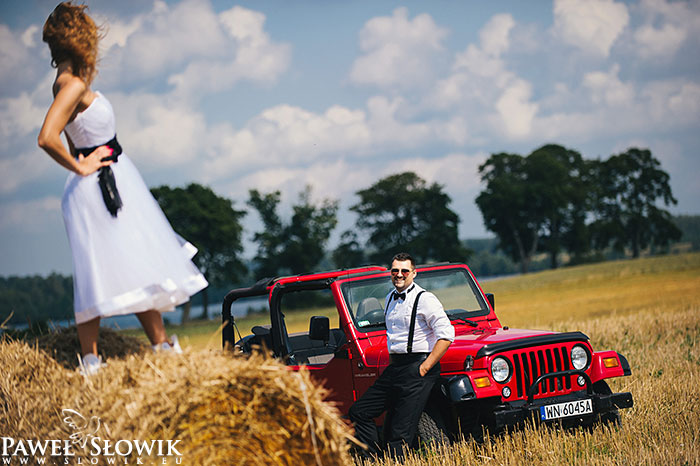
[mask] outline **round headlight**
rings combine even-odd
[[[572,364],[575,369],[580,370],[584,369],[588,364],[588,353],[581,345],[577,345],[572,348],[571,353],[571,358]]]
[[[491,367],[492,376],[496,382],[501,383],[505,382],[510,376],[510,366],[505,358],[501,357],[497,357],[492,360]]]

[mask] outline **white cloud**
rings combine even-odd
[[[58,165],[45,153],[37,148],[36,150],[24,153],[12,158],[4,158],[0,159],[0,194],[9,194],[14,192],[19,188],[28,183],[41,178],[52,169],[58,168]]]
[[[212,129],[206,139],[211,142],[207,147],[208,158],[202,167],[202,178],[217,179],[242,169],[278,163],[291,164],[306,164],[333,156],[350,153],[359,158],[385,151],[394,152],[405,148],[414,149],[437,137],[451,138],[450,132],[459,121],[450,121],[446,130],[441,122],[407,122],[400,113],[404,101],[399,98],[390,99],[382,96],[374,96],[367,101],[366,110],[352,109],[337,105],[330,107],[323,113],[316,113],[290,105],[279,105],[265,110],[248,122],[243,128],[236,130],[226,123]]]
[[[463,52],[456,53],[452,67],[453,73],[447,77],[438,81],[433,91],[425,100],[427,105],[437,108],[445,108],[465,106],[469,104],[477,103],[486,107],[492,104],[500,92],[514,80],[514,74],[506,68],[506,64],[501,55],[508,50],[510,43],[509,34],[514,26],[514,19],[509,15],[502,14],[492,17],[479,32],[480,44],[469,44]]]
[[[61,198],[53,196],[48,196],[43,198],[24,201],[17,201],[0,203],[0,231],[16,229],[22,229],[25,233],[39,232],[51,221],[60,216],[61,208]]]
[[[209,158],[204,166],[205,177],[216,178],[242,168],[277,163],[293,164],[309,162],[329,154],[345,151],[359,151],[368,146],[371,136],[365,112],[338,106],[331,107],[322,114],[317,114],[298,107],[287,105],[280,105],[268,109],[249,121],[245,127],[237,131],[226,124],[213,129],[208,140],[212,142],[208,149]]]
[[[13,32],[6,24],[0,24],[0,86],[2,86],[2,91],[6,91],[9,86],[16,87],[20,77],[26,80],[30,74],[31,53],[29,49],[31,47],[32,35],[26,33],[31,32],[31,27],[22,33]]]
[[[369,84],[385,87],[399,86],[405,88],[422,84],[431,79],[436,56],[444,50],[443,41],[447,33],[445,29],[437,26],[430,15],[424,13],[416,16],[411,21],[408,17],[408,10],[403,7],[395,9],[391,17],[376,17],[369,20],[360,32],[360,47],[364,54],[354,61],[350,74],[350,79],[357,84]]]
[[[16,37],[7,25],[4,24],[0,24],[0,41],[3,45],[0,49],[0,71],[8,72],[21,61],[24,51],[22,50],[24,45],[21,40]]]
[[[691,81],[680,79],[657,80],[646,84],[622,81],[618,76],[619,67],[615,64],[609,72],[590,72],[585,75],[579,88],[571,90],[561,86],[559,96],[553,98],[548,104],[548,114],[538,116],[533,122],[533,133],[543,140],[567,139],[571,141],[588,142],[593,134],[600,139],[626,140],[636,134],[647,136],[668,131],[676,132],[696,128],[700,119],[700,84]]]
[[[640,49],[640,55],[647,57],[659,57],[671,55],[675,53],[686,38],[686,31],[678,27],[668,24],[666,24],[660,28],[656,28],[651,25],[645,25],[641,27],[635,32],[634,37]]]
[[[499,56],[508,50],[510,46],[510,33],[515,25],[513,17],[509,14],[499,14],[490,19],[488,23],[479,32],[480,41],[483,51],[487,54],[493,56]]]
[[[16,97],[0,98],[0,136],[4,140],[0,145],[4,146],[9,140],[7,139],[22,137],[40,128],[45,113],[48,107],[38,106],[36,103],[36,99],[33,95],[26,92],[22,92]]]
[[[531,135],[532,122],[538,111],[539,105],[532,101],[532,85],[509,69],[503,55],[511,49],[511,33],[517,24],[510,14],[500,14],[492,17],[479,32],[480,44],[469,44],[465,50],[456,54],[452,69],[452,74],[436,83],[434,90],[425,98],[425,105],[458,113],[459,119],[453,114],[449,122],[443,127],[443,131],[458,137],[457,131],[462,132],[461,137],[451,140],[463,144],[467,142],[467,132],[472,134],[468,137],[475,142],[479,133],[485,132],[502,135],[508,138],[521,138]]]
[[[162,3],[157,3],[155,8],[142,20],[141,27],[129,36],[125,44],[123,68],[130,70],[138,70],[139,74],[147,76],[171,69],[175,69],[195,57],[215,57],[222,52],[225,42],[217,17],[207,1],[185,0],[171,8]]]
[[[127,83],[137,83],[152,86],[153,80],[165,77],[165,81],[174,86],[174,92],[184,96],[193,94],[208,94],[227,89],[242,79],[266,83],[273,82],[288,68],[291,56],[291,48],[289,44],[274,42],[264,29],[265,17],[262,13],[236,6],[219,14],[215,12],[208,0],[184,0],[171,6],[157,0],[152,11],[135,16],[129,22],[111,21],[107,35],[102,44],[105,54],[101,64],[100,82],[109,87],[119,87]]]
[[[158,95],[133,93],[126,96],[118,94],[110,95],[117,117],[117,133],[126,153],[138,160],[137,164],[149,167],[168,167],[180,165],[201,157],[203,144],[206,140],[207,128],[204,116],[184,102]]]
[[[603,72],[591,72],[586,74],[583,79],[583,85],[590,90],[592,103],[596,105],[604,105],[614,107],[620,107],[634,105],[635,91],[632,83],[623,83],[618,76],[620,69],[620,65],[614,64],[609,73]]]
[[[193,61],[183,72],[170,77],[169,83],[175,85],[176,92],[187,94],[198,92],[210,93],[229,88],[236,82],[243,79],[259,82],[273,82],[288,68],[291,58],[291,45],[273,42],[264,30],[265,16],[261,13],[236,6],[219,14],[220,25],[231,40],[228,50],[221,58]]]
[[[627,8],[624,4],[615,2],[611,0],[555,0],[554,9],[554,30],[556,34],[569,44],[575,46],[588,53],[608,57],[612,47],[629,22],[629,13]]]
[[[655,129],[664,128],[697,128],[700,121],[700,84],[684,80],[672,79],[652,83],[644,87],[641,93],[645,100],[646,109],[654,124]]]
[[[700,13],[687,2],[669,2],[665,0],[642,0],[638,8],[644,18],[642,24],[635,30],[633,35],[636,52],[642,57],[648,59],[663,59],[668,61],[674,56],[689,37],[697,37],[700,32]]]
[[[383,177],[411,170],[429,183],[437,183],[444,186],[446,191],[454,199],[463,194],[479,188],[478,166],[488,157],[483,153],[472,155],[461,153],[451,153],[434,158],[420,157],[403,158],[385,162],[379,159],[360,164],[346,158],[330,160],[320,160],[308,165],[263,168],[240,178],[228,191],[228,195],[238,199],[247,199],[248,190],[254,188],[264,192],[279,190],[287,196],[294,195],[309,185],[313,186],[314,199],[326,198],[339,199],[342,205],[349,205],[355,201],[354,194],[359,190],[367,188]]]
[[[22,34],[21,39],[23,44],[28,48],[32,48],[39,44],[41,41],[40,29],[38,25],[30,25]]]
[[[538,104],[530,102],[532,94],[531,85],[523,80],[517,80],[510,85],[503,93],[496,103],[496,107],[501,118],[505,126],[506,133],[511,137],[517,138],[531,135],[532,126],[532,122],[538,110]]]
[[[403,98],[397,97],[392,99],[382,96],[376,96],[368,99],[367,106],[369,115],[368,122],[371,133],[371,144],[373,149],[395,149],[407,147],[414,148],[426,142],[433,134],[433,129],[430,122],[407,122],[401,116],[401,109],[405,102]]]
[[[112,47],[122,48],[126,46],[128,41],[131,36],[139,31],[142,27],[148,15],[138,15],[126,22],[118,18],[114,18],[107,22],[107,19],[98,21],[104,25],[103,28],[104,35],[100,42],[100,56],[110,55]],[[157,2],[153,5],[162,5],[161,8],[166,6]]]

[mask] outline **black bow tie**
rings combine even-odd
[[[392,299],[395,300],[401,299],[404,300],[406,299],[406,292],[399,293],[395,291],[394,291],[392,295]]]

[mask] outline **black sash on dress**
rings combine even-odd
[[[121,198],[117,189],[115,178],[110,166],[99,168],[98,182],[102,195],[104,201],[107,209],[113,217],[116,217],[118,212],[123,205]],[[122,148],[118,142],[115,134],[111,140],[104,144],[98,146],[87,148],[76,149],[76,152],[86,157],[99,147],[104,146],[110,147],[113,151],[110,156],[102,158],[102,161],[113,160],[115,164],[118,160],[118,156],[122,153]]]

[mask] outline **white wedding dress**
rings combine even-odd
[[[62,210],[73,258],[74,304],[76,323],[82,323],[95,318],[142,312],[148,310],[169,311],[209,284],[191,260],[197,250],[175,233],[135,167],[126,154],[122,152],[117,162],[111,165],[123,206],[116,217],[112,217],[105,205],[98,182],[98,173],[84,177],[71,173],[66,182],[62,202]],[[114,112],[109,102],[99,91],[93,102],[70,123],[66,126],[65,130],[76,148],[88,148],[104,144],[113,138],[116,134]]]

